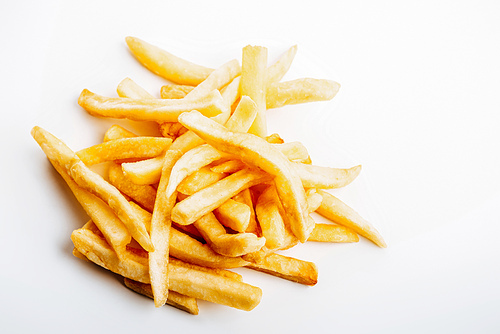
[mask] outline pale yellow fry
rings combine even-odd
[[[317,192],[323,196],[323,200],[320,206],[316,211],[318,213],[323,216],[340,225],[346,226],[362,236],[370,240],[380,247],[385,248],[387,247],[386,243],[381,235],[371,223],[367,221],[351,208],[330,193],[319,189]]]
[[[351,183],[359,174],[361,170],[361,165],[355,166],[351,168],[345,169],[325,167],[318,166],[300,163],[292,163],[292,166],[300,177],[305,188],[315,188],[330,189],[343,187]]]
[[[230,198],[220,205],[220,206],[213,210],[213,212],[217,218],[224,226],[228,227],[237,232],[245,232],[247,229],[250,222],[251,215],[251,211],[248,205],[242,203],[234,200]]]
[[[177,187],[177,191],[183,194],[187,195],[191,195],[204,188],[220,180],[228,175],[221,173],[213,172],[207,165],[186,177]]]
[[[287,50],[274,64],[268,67],[267,72],[267,85],[280,81],[283,77],[288,71],[290,67],[297,52],[297,45],[294,45]]]
[[[168,269],[171,290],[187,296],[249,311],[257,306],[263,293],[260,288],[211,272],[199,270],[193,268],[172,260]],[[144,256],[130,253],[124,260],[120,260],[105,241],[88,229],[77,229],[72,234],[72,240],[78,250],[91,261],[104,268],[130,279],[144,283],[149,283],[149,273],[147,261]]]
[[[220,90],[223,99],[226,105],[226,108],[230,109],[233,104],[237,101],[240,96],[240,88],[239,90],[240,84],[241,76],[239,76],[234,79],[226,86]]]
[[[142,207],[146,209],[151,212],[153,211],[155,201],[156,197],[156,189],[149,185],[138,185],[134,183],[124,175],[122,169],[120,165],[115,163],[111,163],[108,168],[108,175],[110,183],[123,193],[128,196]]]
[[[123,163],[122,166],[124,172],[134,183],[141,184],[153,184],[159,182],[161,174],[161,171],[165,157],[163,156],[132,163]],[[204,141],[191,131],[188,131],[175,140],[170,148],[172,150],[179,150],[184,153],[191,149],[204,143]],[[214,121],[224,124],[228,119],[230,115],[229,113],[223,113],[213,117]]]
[[[283,213],[280,210],[275,185],[270,185],[259,197],[255,207],[255,211],[262,233],[266,240],[266,247],[271,250],[275,249],[279,249],[284,246],[286,233],[285,223],[282,216]]]
[[[168,84],[162,86],[160,92],[161,98],[166,99],[179,99],[183,98],[196,87],[193,86],[185,85]]]
[[[118,96],[122,97],[140,99],[154,99],[154,96],[152,95],[140,86],[133,81],[131,78],[126,78],[121,81],[117,87],[117,92]]]
[[[260,250],[265,245],[265,239],[257,237],[254,233],[246,233],[228,234],[225,229],[212,212],[207,214],[192,224],[197,228],[213,250],[218,253],[230,257],[237,257]]]
[[[248,96],[257,104],[258,112],[253,124],[249,131],[251,133],[263,137],[267,136],[267,125],[265,112],[266,110],[267,62],[267,48],[259,46],[254,46],[248,45],[242,49],[242,65],[240,87],[240,92],[241,96]]]
[[[233,173],[245,168],[249,167],[240,160],[232,159],[223,162],[214,166],[210,168],[211,171],[215,173]]]
[[[340,88],[340,84],[334,81],[322,79],[303,78],[290,81],[282,82],[276,82],[271,84],[267,87],[266,98],[266,105],[267,109],[283,107],[282,106],[309,102],[324,101],[330,100],[334,98]]]
[[[117,97],[116,98],[106,97],[93,93],[85,88],[80,95],[78,102],[89,114],[100,117],[121,118],[126,118],[131,120],[140,121],[172,122],[177,121],[178,116],[185,111],[197,110],[210,117],[219,114],[225,110],[225,105],[219,92],[215,90],[204,96],[198,99],[191,100],[177,99],[137,99]]]
[[[237,156],[244,162],[259,168],[274,176],[278,194],[289,217],[290,226],[293,232],[301,242],[305,242],[313,227],[307,220],[305,192],[300,179],[291,166],[289,161],[286,156],[262,138],[248,133],[241,133],[230,131],[226,128],[195,111],[183,113],[179,118],[179,121],[190,130],[194,132],[215,148],[220,151]]]
[[[174,291],[169,291],[168,299],[167,300],[167,304],[194,315],[198,315],[199,311],[197,302],[195,298],[186,296],[181,294]],[[135,292],[153,299],[153,295],[151,285],[149,284],[134,281],[125,277],[124,282],[125,286]]]
[[[323,198],[318,192],[317,194],[317,189],[311,188],[306,191],[306,198],[308,206],[308,212],[311,213],[317,210],[321,204]]]
[[[238,132],[245,132],[249,131],[253,121],[257,115],[259,110],[257,105],[249,96],[243,95],[242,96],[235,110],[232,115],[229,119],[225,124],[226,128]]]
[[[115,251],[120,259],[124,256],[126,245],[131,242],[131,235],[123,223],[115,214],[108,205],[94,195],[80,187],[76,183],[57,163],[51,161],[54,167],[65,181],[82,207],[92,220],[108,242]]]
[[[288,257],[280,254],[272,253],[267,256],[256,263],[252,263],[247,266],[249,268],[269,274],[278,277],[302,284],[309,285],[311,286],[316,284],[318,279],[318,270],[316,265],[312,262],[300,260],[292,257]]]
[[[154,73],[166,79],[179,84],[193,85],[193,86],[197,85],[207,78],[213,69],[198,65],[173,55],[170,53],[158,47],[152,45],[134,37],[126,37],[126,42],[131,51],[138,60],[147,68]]]
[[[219,90],[228,84],[236,77],[241,74],[241,68],[239,62],[235,59],[224,64],[215,70],[202,82],[198,85],[183,98],[186,99],[191,100],[200,98],[205,96],[215,89]]]
[[[78,157],[74,152],[61,141],[47,131],[39,127],[34,127],[31,132],[34,138],[50,160],[54,161],[63,168],[79,186],[95,195],[108,204],[113,211],[125,225],[134,239],[138,241],[145,250],[154,250],[150,238],[144,226],[138,220],[126,198],[113,186],[107,182],[98,174],[89,169]]]
[[[308,241],[325,242],[339,243],[343,243],[358,242],[359,238],[357,234],[353,231],[347,227],[338,225],[330,224],[326,224],[316,223],[314,228],[311,234],[308,239]]]
[[[288,142],[281,144],[272,144],[278,149],[291,161],[300,162],[307,161],[309,158],[309,154],[306,147],[300,142]]]
[[[246,169],[231,175],[205,188],[176,204],[172,210],[171,219],[176,222],[182,225],[188,225],[192,223],[213,210],[232,197],[244,189],[248,188],[256,184],[270,180],[269,175],[257,170]]]
[[[89,147],[76,152],[79,158],[88,166],[110,161],[134,158],[140,160],[155,157],[160,155],[171,145],[172,141],[170,138],[154,137],[142,137],[124,138],[111,140],[95,145]]]
[[[128,138],[136,137],[138,136],[134,133],[118,125],[112,125],[106,132],[103,139],[103,142],[105,142],[117,139]]]

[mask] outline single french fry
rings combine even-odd
[[[195,315],[199,314],[199,310],[197,302],[195,298],[186,296],[181,294],[174,291],[170,291],[167,300],[167,304],[189,313]],[[124,282],[125,286],[135,292],[145,296],[149,298],[153,299],[153,295],[151,285],[149,284],[134,281],[125,277]]]
[[[282,216],[283,212],[280,212],[280,206],[275,186],[271,184],[259,197],[256,204],[255,211],[262,233],[266,240],[266,247],[271,250],[275,249],[279,249],[284,246],[286,233],[285,223]]]
[[[302,284],[313,286],[317,283],[318,275],[317,267],[314,263],[293,258],[274,253],[272,253],[256,263],[252,263],[246,266],[249,268],[269,274],[278,277]]]
[[[240,157],[243,162],[260,168],[270,174],[275,176],[274,180],[277,186],[278,194],[289,217],[290,225],[293,232],[301,242],[305,242],[313,227],[307,219],[305,193],[300,178],[291,168],[289,160],[280,152],[262,138],[248,133],[241,133],[230,131],[226,128],[195,111],[183,113],[178,119],[182,124],[202,138],[209,144],[220,151]]]
[[[79,186],[95,195],[105,202],[125,225],[134,239],[138,241],[145,250],[154,250],[150,238],[144,226],[138,220],[126,198],[113,186],[107,182],[98,174],[89,169],[68,146],[47,131],[39,127],[34,127],[31,132],[33,137],[38,143],[49,159],[56,162],[64,171],[68,173],[71,177]]]
[[[294,45],[287,50],[274,64],[268,67],[267,72],[267,86],[275,82],[279,82],[288,71],[290,67],[297,52],[297,45]]]
[[[115,163],[111,163],[108,168],[108,176],[110,183],[123,193],[128,196],[142,207],[151,212],[153,211],[155,201],[156,197],[156,189],[149,185],[138,185],[134,183],[124,175],[121,165]]]
[[[236,77],[241,74],[241,68],[238,61],[235,59],[224,64],[218,68],[213,71],[204,81],[199,84],[183,98],[190,100],[197,99],[205,96],[215,89],[219,90],[228,84]]]
[[[111,140],[77,151],[76,153],[83,163],[89,166],[109,161],[113,161],[133,158],[139,160],[155,157],[160,155],[171,145],[172,140],[168,138],[156,137],[142,137],[124,138]]]
[[[121,81],[117,87],[117,92],[118,96],[122,97],[140,99],[154,99],[154,96],[152,95],[140,86],[133,81],[131,78],[126,78]]]
[[[386,243],[381,235],[370,222],[367,221],[351,208],[330,193],[322,190],[318,190],[318,193],[322,195],[323,200],[320,206],[316,211],[319,214],[329,219],[333,222],[348,227],[360,235],[370,240],[380,247],[385,248],[387,247]]]
[[[115,125],[111,126],[106,132],[103,139],[103,142],[105,142],[117,139],[138,137],[135,133],[134,133],[120,126],[115,124]]]
[[[194,86],[186,85],[166,84],[168,85],[163,85],[160,90],[160,94],[161,98],[166,99],[179,99],[183,98],[190,92],[195,88]]]
[[[197,85],[207,78],[213,69],[198,65],[173,55],[165,50],[134,37],[126,37],[126,42],[130,50],[139,61],[142,64],[152,72],[166,79],[179,84],[192,85]]]
[[[262,236],[261,232],[260,227],[257,222],[257,220],[254,208],[254,204],[250,190],[247,188],[235,195],[232,199],[248,206],[250,210],[250,218],[249,223],[245,232],[250,233],[256,234],[258,236]]]
[[[191,195],[208,186],[222,179],[227,176],[227,174],[214,172],[207,166],[205,166],[189,175],[185,179],[181,181],[177,187],[177,191],[183,194],[187,195]]]
[[[254,46],[248,45],[242,49],[242,64],[240,86],[240,92],[241,96],[249,96],[256,104],[258,108],[258,112],[253,124],[249,131],[251,133],[263,137],[267,136],[267,128],[265,110],[266,112],[267,58],[267,48],[258,46]]]
[[[325,242],[339,243],[343,243],[358,242],[359,238],[357,234],[349,228],[340,225],[328,224],[316,223],[315,226],[308,239],[308,241]]]
[[[222,225],[228,227],[237,232],[245,232],[247,229],[250,222],[251,213],[251,209],[247,205],[229,198],[217,208],[213,210],[213,212]]]
[[[322,79],[303,78],[285,82],[276,82],[271,84],[267,87],[266,98],[266,105],[267,109],[278,108],[287,105],[319,101],[325,101],[333,99],[340,88],[340,84],[334,81]]]
[[[287,143],[279,144],[273,144],[276,148],[282,152],[290,161],[301,161],[299,162],[305,161],[309,159],[309,154],[306,147],[301,143],[299,142],[285,142]]]
[[[172,211],[171,220],[183,225],[188,225],[192,223],[221,205],[223,203],[241,191],[254,185],[271,179],[268,174],[256,170],[246,169],[231,175],[205,188],[176,204]]]
[[[215,173],[233,173],[245,168],[249,167],[240,160],[235,159],[231,159],[223,162],[214,166],[210,168],[211,171]]]
[[[243,278],[242,275],[230,270],[219,268],[214,268],[202,266],[195,264],[183,261],[172,257],[169,261],[170,261],[170,263],[196,270],[208,272],[238,281],[243,282]]]
[[[181,99],[137,99],[117,97],[115,98],[102,96],[85,89],[81,93],[78,102],[80,106],[93,116],[115,118],[126,118],[131,120],[140,121],[172,122],[177,121],[178,116],[185,111],[197,110],[210,117],[217,115],[225,111],[225,106],[219,92],[215,90],[204,96],[198,99],[189,100]]]
[[[226,105],[226,109],[230,109],[233,104],[237,101],[240,96],[240,88],[239,90],[240,84],[241,76],[239,76],[235,78],[229,84],[220,90],[221,94],[222,97]]]
[[[317,189],[313,188],[307,189],[306,196],[306,197],[308,208],[308,212],[311,213],[317,210],[321,204],[323,198],[318,192],[317,194]]]
[[[330,189],[343,187],[351,183],[359,174],[361,170],[361,165],[346,169],[324,167],[300,163],[292,163],[293,167],[301,179],[302,183],[305,188],[315,188]]]

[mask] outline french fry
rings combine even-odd
[[[224,178],[228,174],[214,172],[207,166],[194,172],[181,181],[177,187],[177,191],[183,194],[187,195],[191,195],[204,188]]]
[[[305,161],[309,158],[309,154],[306,147],[301,143],[299,142],[285,142],[287,143],[279,144],[273,144],[276,148],[282,152],[290,161],[298,161],[300,162]]]
[[[221,205],[223,203],[241,191],[254,185],[271,179],[267,174],[257,170],[245,169],[229,176],[205,188],[176,204],[171,213],[171,220],[183,225],[188,225],[192,223]]]
[[[185,111],[197,110],[210,117],[214,116],[221,113],[225,110],[225,105],[219,92],[215,90],[204,96],[198,99],[189,100],[179,99],[135,99],[118,97],[116,98],[102,96],[85,89],[81,92],[78,102],[80,106],[93,116],[113,118],[126,118],[131,120],[140,121],[172,122],[177,121],[178,116]]]
[[[318,193],[322,195],[323,200],[320,206],[316,211],[318,213],[323,216],[340,225],[346,226],[362,236],[370,240],[380,247],[384,248],[388,247],[383,238],[373,225],[360,216],[359,214],[340,200],[328,192],[322,190],[318,190]]]
[[[199,310],[197,302],[195,298],[186,296],[181,294],[174,291],[170,291],[166,303],[172,306],[189,313],[195,315],[199,314]],[[125,277],[124,282],[125,286],[135,292],[150,298],[153,299],[153,295],[151,286],[152,285],[134,281]]]
[[[287,213],[290,215],[290,226],[293,232],[301,242],[305,242],[307,238],[314,226],[309,223],[305,214],[306,204],[305,193],[300,179],[290,166],[289,160],[281,153],[263,139],[252,134],[232,132],[219,124],[212,121],[196,111],[183,113],[178,119],[182,124],[205,140],[209,144],[213,146],[220,151],[238,156],[246,163],[250,165],[254,165],[270,174],[275,176],[275,181],[279,196]]]
[[[144,99],[154,99],[154,96],[152,95],[140,86],[133,81],[131,78],[126,78],[121,81],[117,87],[117,92],[118,96],[127,98]]]
[[[238,281],[243,282],[243,278],[242,275],[230,270],[219,268],[214,268],[202,266],[195,264],[183,261],[175,258],[171,258],[169,261],[174,264],[188,268],[211,273],[218,275]]]
[[[293,167],[300,178],[304,187],[307,188],[315,188],[330,189],[343,187],[351,183],[359,174],[361,170],[361,165],[355,166],[351,168],[345,169],[325,167],[318,166],[300,163],[292,163]]]
[[[316,284],[318,279],[318,272],[317,267],[314,263],[274,253],[272,253],[256,263],[251,263],[246,267],[278,277],[302,284],[312,286]]]
[[[230,198],[220,205],[220,206],[213,210],[213,212],[222,225],[228,227],[237,232],[245,232],[247,229],[250,222],[251,214],[251,210],[247,205],[240,202],[234,200]]]
[[[77,151],[76,153],[83,163],[89,166],[109,161],[113,161],[127,159],[134,159],[138,160],[156,157],[162,154],[171,144],[172,140],[168,138],[152,137],[142,137],[124,138],[111,140]]]
[[[216,165],[210,168],[211,171],[215,173],[233,173],[245,168],[249,167],[240,160],[235,159],[231,159]]]
[[[134,37],[126,37],[126,42],[129,48],[136,58],[147,68],[154,73],[162,77],[175,83],[187,85],[197,85],[207,78],[213,69],[198,65],[180,58],[160,48]]]
[[[297,52],[297,45],[294,45],[287,50],[274,64],[268,67],[267,72],[267,83],[268,87],[272,83],[280,81],[289,69]]]
[[[340,84],[334,81],[321,79],[304,78],[285,82],[273,83],[267,87],[266,96],[266,105],[267,109],[278,108],[287,105],[319,101],[325,101],[333,99],[340,88]]]
[[[185,127],[181,124],[177,122],[163,122],[159,124],[159,130],[162,136],[165,137],[170,138],[174,140],[183,134],[188,131]]]
[[[138,136],[134,133],[120,126],[115,124],[116,125],[111,126],[106,132],[103,139],[103,142],[105,142],[117,139],[128,138],[136,137]]]
[[[196,87],[192,86],[186,85],[166,84],[168,85],[163,85],[160,90],[160,94],[161,98],[166,99],[179,99],[183,98]]]
[[[245,204],[249,207],[250,211],[250,218],[249,223],[245,232],[249,233],[253,233],[261,237],[261,233],[260,228],[257,222],[254,206],[250,189],[244,189],[239,193],[235,195],[232,199],[243,204]]]
[[[34,127],[31,132],[33,137],[38,143],[49,159],[57,163],[64,171],[68,173],[71,177],[79,186],[97,196],[102,200],[109,205],[112,210],[125,225],[134,239],[138,241],[145,250],[154,250],[150,238],[144,226],[138,220],[129,203],[121,193],[113,186],[107,182],[98,174],[90,170],[78,157],[74,152],[61,141],[47,131],[39,127]]]
[[[226,108],[229,110],[233,104],[237,101],[240,96],[240,88],[239,90],[240,84],[241,76],[239,76],[234,79],[226,86],[220,90],[221,94],[222,97],[226,105]]]
[[[263,137],[267,136],[267,128],[265,111],[266,109],[267,61],[267,48],[258,46],[249,46],[244,47],[242,53],[242,63],[240,87],[240,92],[241,96],[248,96],[257,104],[258,112],[253,124],[249,131],[251,133]]]
[[[279,200],[277,196],[275,185],[270,185],[259,197],[256,204],[255,211],[262,233],[266,240],[266,247],[269,249],[279,249],[284,246],[285,242],[286,229],[285,228],[285,223],[283,219],[283,212],[281,212],[280,207]]]
[[[316,223],[315,226],[308,239],[308,241],[324,242],[341,243],[358,242],[359,238],[357,234],[350,229],[344,226],[339,225],[329,224]]]

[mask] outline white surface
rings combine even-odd
[[[0,87],[2,92],[0,226],[0,333],[46,332],[57,333],[144,332],[272,332],[401,333],[499,333],[500,279],[498,236],[500,232],[500,132],[500,63],[500,3],[493,1],[306,1],[292,1],[280,5],[272,1],[226,2],[111,1],[53,2],[20,1],[3,3],[0,12],[2,42]],[[381,229],[390,247],[381,250],[365,240],[347,245],[311,244],[298,248],[294,254],[319,265],[319,284],[307,287],[244,270],[245,281],[263,288],[262,302],[252,313],[200,302],[200,314],[195,317],[169,307],[155,309],[151,301],[128,291],[115,276],[71,256],[70,232],[85,223],[86,217],[28,132],[38,124],[64,140],[74,150],[97,143],[113,121],[91,118],[75,102],[83,88],[114,97],[116,84],[127,75],[156,95],[163,81],[142,68],[128,52],[123,38],[128,35],[140,37],[198,63],[214,67],[231,58],[240,58],[239,48],[250,42],[270,47],[270,62],[293,43],[300,48],[288,77],[310,76],[337,80],[343,86],[334,101],[269,112],[269,129],[287,139],[304,141],[315,163],[342,166],[361,163],[364,171],[353,184],[337,194]]]

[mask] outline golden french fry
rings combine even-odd
[[[171,144],[172,140],[168,138],[156,137],[144,137],[125,138],[111,140],[95,145],[89,147],[76,152],[76,153],[83,163],[89,166],[108,161],[113,161],[132,158],[137,160],[150,158],[158,156],[164,152]]]
[[[156,189],[149,185],[138,185],[129,180],[123,173],[121,165],[113,163],[111,163],[108,168],[108,176],[110,183],[123,193],[128,196],[142,207],[151,212],[153,211],[155,201],[156,197]]]
[[[247,205],[240,202],[234,200],[230,198],[220,205],[220,206],[213,210],[213,212],[222,225],[228,227],[237,232],[245,232],[247,229],[250,222],[251,214],[251,210]]]
[[[154,99],[154,96],[152,95],[140,86],[133,81],[131,78],[126,78],[121,81],[117,87],[117,94],[121,97],[140,99]]]
[[[140,121],[172,122],[177,121],[178,116],[185,111],[197,110],[210,117],[222,113],[225,109],[225,105],[219,92],[215,90],[204,96],[198,99],[189,100],[179,99],[137,99],[117,97],[118,98],[106,97],[93,93],[86,89],[81,92],[78,102],[89,114],[100,117],[121,118],[126,118],[131,120]]]
[[[181,294],[174,291],[170,291],[166,303],[179,309],[187,312],[194,315],[198,315],[199,311],[197,302],[195,298],[186,296]],[[153,295],[151,285],[149,284],[134,281],[125,277],[124,282],[125,286],[135,292],[153,299]]]
[[[117,139],[128,138],[136,137],[138,136],[134,133],[118,125],[112,125],[106,132],[103,139],[103,142],[105,142]]]
[[[129,48],[136,58],[147,68],[154,73],[166,79],[179,84],[192,85],[197,85],[207,78],[213,69],[198,65],[180,58],[158,47],[152,45],[134,37],[126,37],[126,42]]]
[[[228,174],[214,172],[207,166],[194,172],[185,178],[177,187],[177,192],[187,195],[191,195],[208,186],[224,178]]]
[[[196,270],[208,272],[238,281],[243,282],[243,276],[235,272],[226,269],[218,268],[214,268],[202,266],[195,264],[183,261],[175,258],[170,258],[170,263]]]
[[[47,131],[39,127],[34,127],[31,132],[33,137],[38,143],[49,159],[56,162],[64,171],[68,173],[71,177],[79,186],[95,195],[105,202],[125,225],[134,239],[138,241],[145,250],[154,250],[150,238],[144,226],[138,220],[129,203],[121,193],[113,186],[107,182],[98,174],[89,169],[78,157],[74,152],[61,141]]]
[[[280,199],[289,217],[290,227],[293,232],[301,242],[305,242],[313,227],[307,219],[305,193],[300,179],[290,166],[290,162],[284,155],[263,139],[255,135],[230,131],[223,126],[213,121],[196,111],[183,113],[178,119],[182,124],[202,138],[209,144],[220,151],[240,157],[243,162],[260,168],[270,174],[275,176],[275,181]]]
[[[317,283],[318,275],[317,267],[314,263],[293,258],[274,253],[272,253],[256,263],[251,263],[246,267],[259,271],[278,277],[302,284],[313,286]]]
[[[259,197],[256,204],[255,210],[262,234],[266,240],[266,247],[271,250],[275,249],[279,249],[284,246],[286,233],[285,223],[283,217],[284,212],[281,213],[279,201],[276,191],[275,185],[270,185]]]
[[[318,213],[323,216],[340,225],[346,226],[362,236],[370,240],[380,247],[385,248],[387,247],[386,243],[380,233],[376,230],[374,226],[363,218],[355,211],[333,195],[323,190],[318,190],[318,193],[322,195],[323,200],[320,206],[316,211]]]
[[[219,90],[228,84],[236,77],[241,74],[241,68],[238,61],[234,59],[224,64],[220,67],[215,70],[202,82],[198,85],[183,98],[186,99],[191,100],[200,98],[208,94],[215,89]]]
[[[160,94],[161,98],[166,99],[179,99],[183,98],[195,88],[195,86],[183,85],[167,84],[169,85],[164,85],[161,87]]]
[[[165,137],[170,138],[174,140],[183,134],[188,131],[185,127],[181,124],[177,122],[163,122],[159,124],[159,130],[162,136]]]
[[[267,128],[265,110],[266,112],[267,60],[267,48],[258,46],[249,46],[244,47],[242,53],[242,64],[240,86],[240,92],[241,96],[248,96],[257,104],[258,112],[253,124],[249,131],[251,133],[263,137],[267,136]]]
[[[245,168],[249,167],[240,160],[232,159],[223,162],[214,166],[210,168],[211,171],[215,173],[233,173]]]
[[[294,45],[287,50],[274,64],[268,67],[267,72],[267,85],[280,81],[289,69],[297,52],[297,45]]]
[[[232,197],[244,189],[248,188],[256,184],[270,180],[269,175],[258,170],[246,169],[233,174],[205,188],[176,204],[171,213],[171,220],[183,225],[188,225],[192,223],[213,210]]]
[[[250,218],[249,223],[245,232],[249,233],[253,233],[257,235],[257,236],[261,236],[260,228],[257,222],[256,215],[254,209],[254,204],[250,190],[251,189],[245,189],[231,198],[236,201],[246,205],[250,210]]]
[[[358,242],[359,238],[357,234],[353,231],[345,226],[330,224],[326,224],[316,223],[315,226],[308,239],[308,241],[325,242],[339,243]]]
[[[346,169],[324,167],[300,163],[292,163],[293,167],[301,179],[302,183],[305,188],[315,188],[330,189],[343,187],[351,183],[359,174],[361,170],[361,165]]]
[[[317,210],[321,204],[323,197],[319,194],[317,193],[317,189],[311,188],[306,191],[306,198],[308,206],[308,212],[311,213]]]
[[[304,78],[285,82],[276,82],[269,85],[266,92],[266,109],[277,108],[287,105],[319,101],[325,101],[333,99],[340,88],[340,84],[334,81],[321,79]]]
[[[226,108],[229,110],[233,104],[237,101],[240,96],[240,88],[239,90],[240,84],[241,76],[239,76],[234,79],[226,86],[220,90],[221,94],[222,97],[226,105]]]

